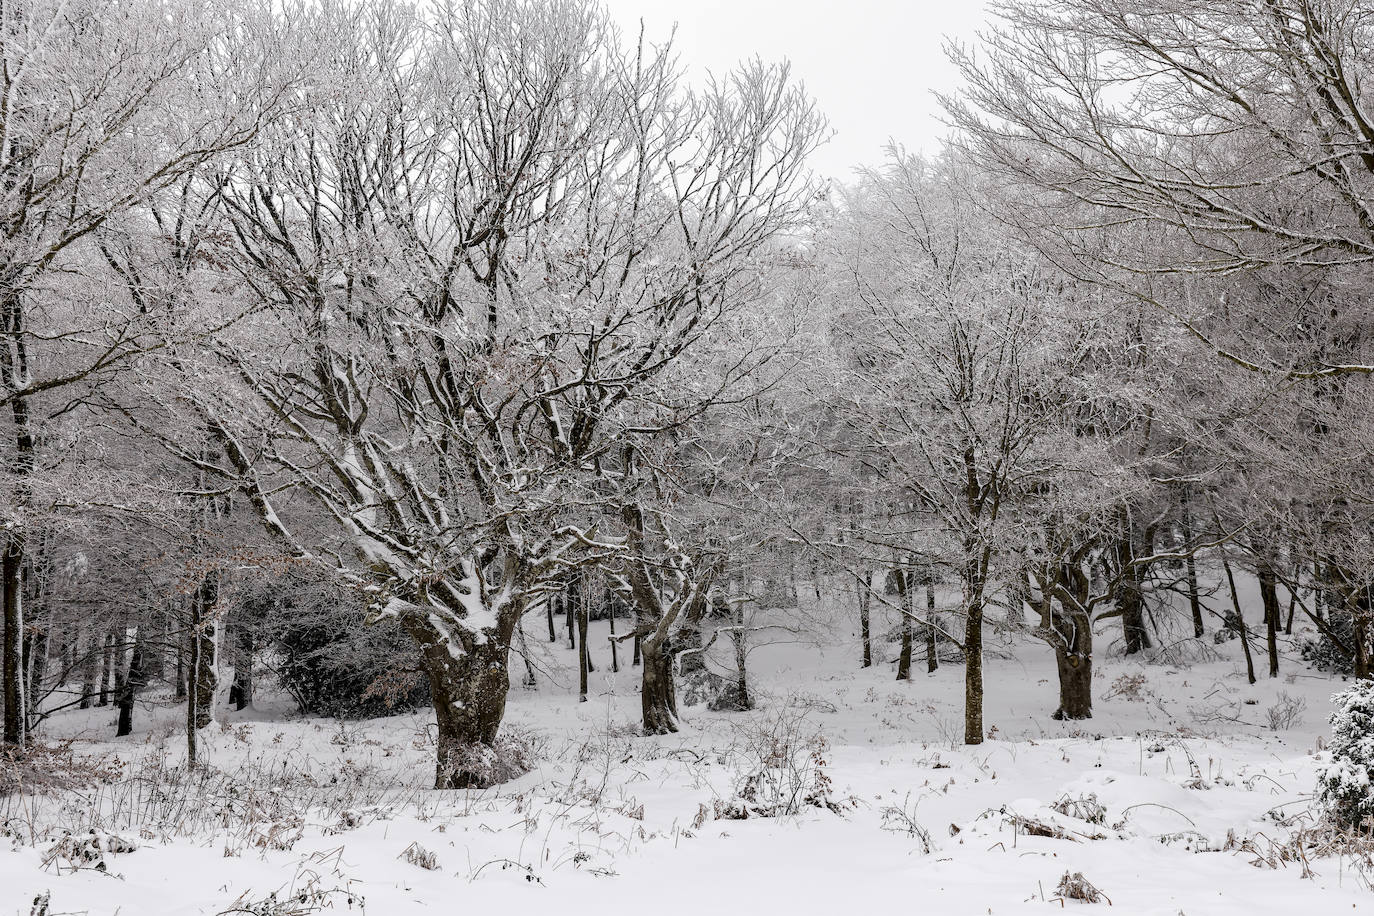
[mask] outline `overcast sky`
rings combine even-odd
[[[791,60],[795,75],[804,81],[837,133],[817,154],[813,163],[819,173],[849,181],[854,166],[879,162],[889,137],[915,151],[933,152],[946,132],[931,90],[953,88],[957,77],[942,53],[942,35],[970,40],[985,21],[982,0],[732,0],[604,0],[611,13],[632,36],[643,18],[650,40],[662,40],[677,23],[677,43],[683,62],[696,70],[724,71],[756,53],[766,61]]]

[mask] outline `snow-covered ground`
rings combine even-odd
[[[1090,905],[1055,894],[1064,873],[1080,873],[1104,893],[1114,913],[1192,915],[1374,911],[1374,894],[1349,860],[1283,861],[1279,849],[1292,831],[1309,823],[1309,806],[1335,680],[1303,667],[1287,640],[1281,678],[1246,685],[1237,642],[1177,654],[1213,656],[1187,665],[1114,658],[1105,636],[1097,659],[1095,719],[1070,724],[1051,721],[1056,692],[1051,652],[1028,636],[1011,639],[988,662],[986,722],[993,737],[975,749],[961,746],[963,667],[952,663],[927,676],[919,656],[911,682],[896,683],[890,662],[860,671],[853,633],[823,634],[827,649],[796,642],[758,648],[749,659],[759,710],[732,714],[688,708],[682,733],[664,738],[637,737],[637,669],[594,673],[590,702],[578,704],[571,652],[536,640],[540,686],[511,689],[506,728],[530,740],[538,762],[531,774],[495,790],[441,793],[429,790],[433,731],[427,713],[354,723],[298,718],[284,700],[270,698],[208,730],[204,756],[212,766],[189,786],[164,774],[184,756],[177,705],[142,708],[134,736],[113,740],[113,711],[91,710],[57,716],[46,736],[72,736],[80,754],[125,761],[125,781],[56,798],[0,798],[8,840],[0,850],[0,914],[31,914],[35,897],[48,893],[47,915],[366,912],[375,916],[482,911],[584,913],[842,913],[905,910],[942,914],[1003,914]],[[825,797],[834,809],[803,804],[799,815],[738,820],[727,816],[751,772],[758,798],[794,789]],[[103,871],[54,842],[62,824],[86,834],[93,822],[138,848],[104,856]],[[1294,720],[1271,729],[1270,709],[1303,707]]]

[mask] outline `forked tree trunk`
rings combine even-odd
[[[645,734],[660,735],[678,732],[676,697],[668,640],[659,641],[652,638],[647,638],[641,641],[642,667],[642,722]]]
[[[1058,638],[1054,644],[1060,696],[1059,706],[1052,717],[1056,720],[1079,720],[1092,718],[1092,643],[1091,620],[1084,614],[1065,614],[1056,615],[1055,628]]]
[[[497,633],[485,629],[479,637],[455,631],[452,638],[460,639],[460,646],[451,648],[447,637],[439,633],[425,618],[407,617],[402,619],[403,626],[420,647],[422,666],[427,677],[436,718],[437,734],[435,785],[437,789],[484,788],[502,779],[504,774],[493,768],[491,749],[497,737],[504,713],[509,685],[507,640]]]

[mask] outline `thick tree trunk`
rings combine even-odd
[[[646,639],[641,642],[642,664],[642,721],[645,734],[660,735],[677,732],[678,713],[668,640],[662,642],[652,639]]]
[[[1051,718],[1058,720],[1078,720],[1092,718],[1092,642],[1091,621],[1086,614],[1066,614],[1055,616],[1055,634],[1057,638],[1054,644],[1060,696],[1059,706]]]
[[[557,635],[554,620],[554,598],[551,596],[544,601],[549,639],[550,644],[557,642]]]
[[[429,683],[438,732],[435,779],[436,789],[484,788],[506,777],[492,765],[492,750],[503,718],[509,686],[508,649],[499,635],[484,630],[482,638],[466,637],[455,651],[426,620],[409,619],[402,622],[421,648],[421,662]]]
[[[1051,718],[1058,720],[1081,720],[1092,718],[1092,700],[1091,691],[1092,669],[1091,656],[1081,656],[1059,647],[1056,651],[1056,662],[1058,675],[1060,700],[1058,708]]]
[[[20,746],[26,742],[25,711],[27,707],[23,686],[23,604],[22,573],[24,542],[22,533],[12,530],[5,539],[3,557],[0,561],[0,594],[3,605],[4,630],[3,651],[4,744],[11,746]]]

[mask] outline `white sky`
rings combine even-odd
[[[889,138],[914,151],[934,152],[946,132],[932,90],[954,88],[958,78],[942,52],[942,36],[971,41],[986,21],[981,0],[735,0],[604,0],[611,14],[631,37],[643,18],[650,41],[662,41],[677,23],[677,46],[682,62],[696,72],[727,70],[754,54],[769,62],[791,60],[794,76],[802,80],[829,120],[835,137],[813,157],[817,173],[847,182],[855,166],[880,162]]]

